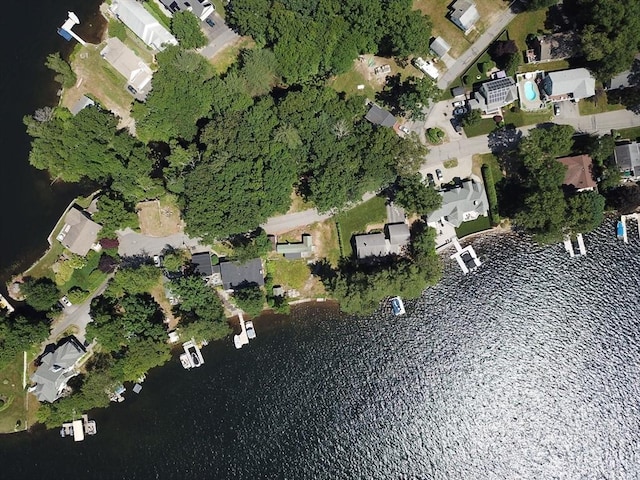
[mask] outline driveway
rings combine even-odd
[[[405,222],[405,212],[403,208],[391,202],[390,204],[386,205],[387,219],[387,223],[391,224],[396,223],[401,223]]]
[[[200,54],[209,59],[213,58],[214,56],[241,37],[231,30],[225,23],[223,18],[216,12],[215,12],[208,17],[216,24],[212,27],[205,22],[201,22],[203,30],[208,39],[208,44],[198,51]]]
[[[206,248],[207,247],[200,243],[200,239],[194,239],[183,233],[179,233],[164,237],[152,237],[143,235],[135,232],[128,228],[126,230],[118,232],[119,245],[118,250],[119,255],[123,256],[146,255],[151,256],[160,254],[168,246],[175,248],[190,248],[192,251]]]
[[[267,222],[260,226],[269,234],[280,234],[297,228],[326,220],[333,215],[330,213],[321,214],[315,209],[310,209],[303,211],[269,218]]]

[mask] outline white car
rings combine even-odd
[[[406,134],[409,134],[410,132],[410,130],[404,125],[403,125],[399,127],[400,131],[401,131]]]
[[[63,296],[59,301],[63,306],[64,307],[71,307],[72,305],[72,304],[68,298],[67,296]]]

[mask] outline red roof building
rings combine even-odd
[[[570,185],[576,188],[577,191],[585,191],[594,190],[597,185],[592,175],[593,162],[589,155],[580,155],[576,156],[559,158],[558,161],[567,167],[567,171],[563,183],[565,185]]]

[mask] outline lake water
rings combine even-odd
[[[407,316],[395,318],[387,310],[363,319],[340,316],[332,305],[301,306],[290,319],[275,317],[255,321],[258,338],[237,352],[230,338],[204,348],[205,366],[184,372],[177,359],[150,374],[139,396],[128,392],[126,402],[92,414],[98,423],[98,435],[78,445],[54,432],[38,432],[0,437],[0,462],[4,478],[24,478],[55,470],[60,477],[150,479],[156,478],[409,479],[627,479],[640,478],[640,339],[638,335],[640,244],[634,227],[629,246],[616,241],[612,219],[598,231],[585,237],[589,257],[570,259],[560,245],[543,249],[510,235],[474,240],[474,245],[484,264],[477,272],[464,277],[449,259],[443,281],[416,301],[406,301]]]

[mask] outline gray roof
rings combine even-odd
[[[559,97],[568,96],[576,100],[591,97],[595,95],[595,80],[587,69],[583,68],[572,69],[547,73],[543,81],[543,88],[547,95],[551,97]]]
[[[379,107],[376,105],[372,105],[365,117],[371,123],[387,127],[393,127],[396,122],[396,118],[388,111]]]
[[[310,255],[313,250],[312,238],[311,235],[306,234],[302,236],[302,242],[298,243],[278,243],[276,246],[276,252],[285,256],[285,258],[301,258]]]
[[[174,36],[155,19],[140,3],[133,0],[113,0],[110,9],[126,26],[144,42],[149,46],[158,50],[163,50],[167,44],[177,45],[178,43]]]
[[[467,0],[458,0],[450,7],[454,10],[451,13],[451,20],[464,31],[466,31],[473,27],[475,23],[479,20],[480,16],[474,3]]]
[[[87,218],[81,211],[74,207],[72,207],[65,216],[65,225],[58,237],[63,245],[72,252],[79,255],[84,256],[88,253],[92,245],[96,242],[98,233],[102,229],[100,225]]]
[[[182,0],[160,0],[163,5],[172,13],[175,13],[179,11],[190,11],[197,17],[203,20],[211,14],[214,10],[210,1],[208,0],[192,0],[188,1]]]
[[[512,77],[503,77],[483,83],[478,91],[474,95],[479,107],[486,112],[492,112],[517,100],[518,96],[516,82]]]
[[[108,39],[105,46],[99,54],[121,74],[121,75],[127,79],[127,83],[132,86],[137,90],[140,91],[147,87],[151,81],[153,73],[149,66],[118,38],[113,37]]]
[[[196,253],[192,255],[191,263],[195,266],[194,271],[197,274],[207,277],[213,275],[213,269],[211,255],[208,251],[206,252],[202,252]]]
[[[615,147],[614,154],[616,163],[621,172],[627,172],[634,176],[640,175],[640,145],[634,141],[626,144],[618,145]]]
[[[433,42],[431,43],[430,48],[435,54],[441,57],[448,53],[451,47],[443,38],[439,36],[439,37],[435,38]]]
[[[249,284],[256,284],[260,286],[264,286],[264,275],[262,267],[262,262],[260,258],[255,258],[244,263],[234,262],[220,262],[220,273],[224,288],[228,290],[240,288]]]
[[[483,185],[472,180],[463,182],[462,186],[439,193],[442,195],[442,206],[427,217],[427,221],[430,223],[436,222],[443,218],[457,228],[464,222],[468,220],[465,214],[472,212],[476,212],[480,215],[486,215],[488,203]]]
[[[355,236],[357,257],[361,259],[373,256],[383,256],[387,254],[388,250],[385,237],[383,233],[370,233],[372,234],[359,235]]]
[[[95,102],[87,96],[83,95],[70,109],[70,110],[73,115],[77,115],[81,110],[88,106],[92,106],[95,105]]]
[[[409,243],[410,239],[410,233],[408,225],[405,223],[398,223],[394,224],[388,224],[387,227],[389,238],[389,242],[393,245],[405,245]]]
[[[457,97],[464,96],[465,92],[464,88],[461,86],[456,86],[458,87],[453,87],[451,90],[451,94],[455,97]]]
[[[56,400],[66,385],[68,379],[78,374],[73,369],[76,362],[85,353],[85,349],[75,337],[71,337],[60,345],[52,352],[47,353],[42,357],[40,365],[30,379],[37,384],[34,393],[40,401],[52,402]]]

